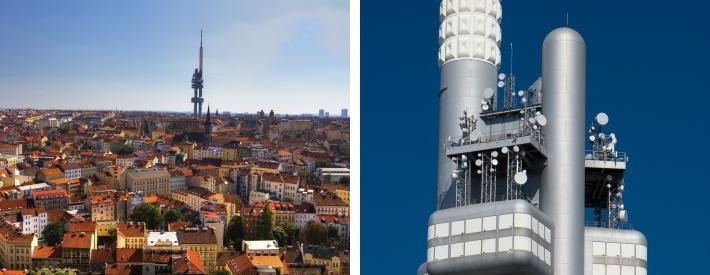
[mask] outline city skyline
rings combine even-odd
[[[348,26],[348,4],[319,1],[306,8],[301,5],[263,1],[258,3],[221,1],[202,6],[193,1],[176,3],[164,1],[99,4],[66,2],[60,4],[40,1],[33,3],[10,3],[11,8],[0,11],[0,32],[10,43],[0,44],[0,59],[8,61],[0,70],[0,78],[5,84],[5,91],[11,91],[17,95],[13,100],[0,102],[0,108],[5,108],[139,110],[186,112],[192,110],[189,98],[192,94],[188,78],[198,63],[199,31],[204,28],[205,66],[204,104],[216,109],[237,113],[274,109],[281,113],[296,114],[313,113],[322,107],[334,111],[349,107],[348,55],[349,51]],[[144,8],[135,10],[136,4]]]

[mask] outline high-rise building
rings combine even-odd
[[[343,108],[341,111],[341,117],[345,118],[348,117],[348,110],[347,108]]]
[[[325,111],[324,109],[320,109],[318,115],[318,116],[322,118],[323,117],[325,117]]]
[[[199,52],[199,67],[195,69],[192,77],[191,86],[194,91],[194,96],[190,99],[193,104],[193,118],[198,120],[201,116],[202,112],[202,105],[204,101],[202,94],[203,84],[204,81],[203,76],[203,53],[202,30],[200,39],[201,37]]]
[[[647,274],[647,243],[644,235],[628,226],[628,214],[623,202],[624,178],[628,157],[616,148],[617,136],[607,133],[608,116],[602,112],[597,115],[589,129],[585,128],[586,62],[586,44],[580,33],[566,27],[553,30],[543,41],[541,77],[525,90],[515,90],[515,76],[500,73],[500,55],[502,6],[499,0],[458,1],[443,0],[440,7],[439,64],[441,71],[437,192],[437,211],[430,216],[428,229],[427,262],[420,266],[417,274],[519,274],[554,275]]]

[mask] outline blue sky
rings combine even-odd
[[[587,122],[599,111],[606,112],[611,119],[607,129],[616,133],[619,140],[618,149],[631,155],[626,177],[625,206],[629,211],[631,224],[647,236],[649,244],[649,274],[707,274],[709,211],[708,197],[710,186],[706,178],[709,151],[702,141],[708,126],[710,94],[704,83],[710,71],[710,20],[707,1],[684,1],[680,4],[666,4],[637,0],[615,1],[610,0],[580,1],[547,0],[543,1],[503,1],[503,71],[507,73],[509,61],[508,45],[512,42],[515,47],[515,70],[518,87],[528,87],[541,73],[541,42],[550,31],[565,24],[565,14],[569,12],[569,26],[583,34],[587,44]],[[439,73],[436,60],[439,0],[413,1],[405,5],[395,1],[362,0],[361,36],[362,72],[361,97],[362,119],[361,148],[362,170],[361,249],[363,274],[388,274],[394,267],[398,274],[413,274],[426,257],[427,218],[435,209]]]
[[[192,91],[189,86],[192,72],[197,65],[200,29],[204,29],[205,49],[205,99],[214,109],[237,112],[253,112],[263,109],[274,109],[278,113],[316,113],[321,107],[335,114],[349,105],[349,15],[348,2],[343,0],[315,0],[293,1],[268,0],[218,1],[75,1],[12,1],[4,1],[0,14],[0,95],[0,108],[15,107],[105,109],[190,111]]]

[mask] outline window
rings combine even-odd
[[[490,239],[486,239],[482,241],[482,253],[492,253],[496,252],[496,239],[494,238]]]
[[[606,254],[607,256],[616,257],[620,256],[620,244],[618,243],[607,243],[606,246]]]
[[[498,239],[498,251],[501,252],[505,252],[509,251],[513,249],[513,238],[511,237],[503,237]]]
[[[605,256],[606,254],[606,244],[603,242],[593,242],[592,244],[592,248],[593,256]]]
[[[470,241],[465,243],[465,256],[469,256],[482,254],[481,253],[481,240],[478,240],[474,241]]]
[[[506,215],[501,215],[499,221],[498,228],[501,229],[505,229],[512,228],[513,226],[513,214],[508,214]]]
[[[464,221],[456,221],[451,223],[451,234],[452,236],[464,234]]]
[[[492,216],[488,217],[484,217],[482,221],[482,230],[485,231],[492,231],[496,230],[496,223],[497,217],[495,216]]]
[[[441,223],[436,225],[436,231],[435,229],[436,236],[437,238],[450,236],[449,235],[449,224],[447,223]]]
[[[635,245],[633,244],[622,244],[621,247],[621,256],[627,258],[634,258],[635,256]]]

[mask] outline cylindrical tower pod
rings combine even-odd
[[[501,29],[499,23],[502,16],[502,8],[499,0],[442,0],[440,7],[440,17],[441,23],[439,33],[440,48],[439,53],[439,63],[441,70],[441,83],[439,96],[440,102],[437,195],[437,209],[443,209],[455,206],[455,188],[452,183],[451,174],[455,166],[453,162],[445,156],[445,147],[449,138],[454,139],[461,137],[462,132],[459,126],[459,119],[465,109],[469,114],[478,115],[481,110],[481,101],[483,97],[483,91],[487,88],[497,89],[497,69],[500,64],[500,53],[499,46],[501,39]]]
[[[553,263],[554,273],[558,275],[583,275],[584,235],[584,174],[585,127],[586,47],[582,35],[569,28],[558,28],[550,33],[544,40],[543,50],[542,89],[543,93],[542,108],[548,119],[548,123],[544,130],[545,143],[548,153],[547,164],[542,174],[541,210],[551,218],[555,225],[553,240]]]

